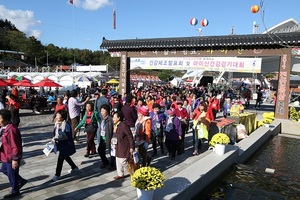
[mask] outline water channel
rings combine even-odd
[[[274,136],[245,164],[238,164],[232,167],[232,169],[213,189],[209,191],[204,199],[207,200],[219,200],[223,199],[236,200],[258,200],[262,199],[267,200],[281,200],[279,199],[289,200],[300,199],[300,139],[280,136]]]

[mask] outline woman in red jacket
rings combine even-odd
[[[183,107],[183,102],[179,100],[178,102],[177,100],[177,108],[175,109],[176,111],[176,115],[180,121],[181,122],[182,136],[181,135],[182,139],[179,142],[177,151],[177,155],[184,153],[184,143],[185,135],[187,131],[188,127],[188,121],[187,123],[188,117],[189,117],[186,109],[184,108]]]
[[[12,198],[17,196],[20,194],[19,190],[28,182],[19,175],[19,168],[22,157],[23,152],[22,147],[22,140],[20,132],[16,125],[11,123],[11,112],[5,108],[0,111],[0,128],[1,126],[0,133],[0,155],[2,163],[1,172],[8,176],[9,181],[12,189],[10,193],[4,196],[4,198]]]
[[[210,102],[211,106],[211,107],[213,114],[214,119],[216,119],[216,116],[219,111],[220,113],[220,102],[216,95],[214,95]]]

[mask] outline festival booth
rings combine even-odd
[[[227,118],[230,120],[234,121],[235,124],[241,124],[245,125],[246,130],[248,135],[250,135],[256,128],[256,113],[246,112],[245,112],[235,116],[228,116]]]

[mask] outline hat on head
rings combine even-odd
[[[161,107],[165,107],[165,104],[162,100],[159,104]]]
[[[145,116],[148,116],[149,115],[149,111],[148,107],[144,106],[141,106],[138,110],[139,113]]]
[[[183,103],[180,99],[179,101],[178,99],[177,104],[182,104],[183,106]]]
[[[176,114],[176,110],[172,108],[168,110],[167,109],[167,114],[170,115],[175,115]]]

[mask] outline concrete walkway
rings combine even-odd
[[[29,181],[21,190],[21,196],[17,199],[88,199],[123,200],[136,199],[136,189],[131,186],[129,177],[119,180],[114,180],[113,177],[116,176],[116,171],[111,172],[106,169],[100,169],[101,162],[99,157],[95,157],[90,159],[84,157],[86,144],[85,139],[85,135],[81,132],[80,140],[83,142],[76,145],[77,152],[71,157],[78,166],[80,170],[71,174],[67,174],[70,167],[65,161],[63,168],[61,179],[54,183],[50,181],[55,172],[57,155],[51,153],[48,157],[44,155],[42,151],[45,145],[52,137],[53,124],[51,121],[52,114],[36,115],[27,110],[21,110],[21,121],[20,128],[25,144],[23,150],[26,163],[20,170],[20,174]],[[187,133],[185,141],[185,145],[186,149],[185,153],[179,156],[173,161],[169,160],[166,155],[161,155],[159,150],[157,155],[150,165],[163,171],[168,179],[173,176],[205,156],[211,152],[207,151],[208,145],[204,144],[202,147],[202,153],[198,156],[192,156],[192,133]],[[5,194],[9,193],[10,187],[6,176],[0,173],[0,200]],[[257,114],[259,119],[264,110],[259,110]],[[150,147],[150,156],[151,154],[151,145]]]

